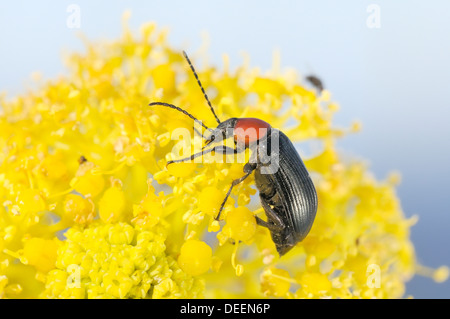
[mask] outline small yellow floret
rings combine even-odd
[[[252,212],[246,207],[241,206],[234,209],[229,212],[226,219],[227,223],[224,228],[224,232],[228,234],[228,236],[236,240],[245,242],[251,239],[254,235],[256,231],[256,220]]]
[[[449,267],[445,266],[442,266],[440,267],[434,271],[433,276],[433,280],[439,283],[445,282],[448,279],[449,275]]]
[[[204,273],[208,271],[211,266],[212,260],[212,251],[210,247],[205,242],[197,240],[187,240],[181,248],[179,257],[178,258],[178,263],[182,269],[182,270],[191,275],[196,276]]]
[[[104,177],[100,174],[93,174],[92,170],[94,169],[94,164],[90,162],[86,162],[81,164],[77,172],[76,177],[72,180],[71,184],[76,191],[86,196],[95,197],[102,192],[105,185]]]
[[[199,209],[204,213],[211,216],[216,217],[219,211],[221,203],[223,202],[225,196],[223,192],[215,187],[211,186],[203,189],[199,195],[198,200]]]
[[[39,190],[33,189],[25,189],[19,193],[18,200],[19,205],[18,206],[18,213],[26,214],[29,213],[34,214],[39,212],[45,210],[46,206],[45,202],[40,194]]]
[[[194,172],[196,168],[196,164],[194,163],[175,163],[167,166],[168,172],[172,175],[178,177],[182,177],[182,178],[186,177],[190,175]]]
[[[113,186],[105,191],[102,197],[99,201],[98,206],[99,211],[99,215],[102,221],[111,223],[119,221],[123,217],[125,206],[125,196],[123,191],[119,187]]]
[[[263,272],[261,276],[261,289],[265,296],[270,296],[281,297],[286,295],[290,288],[291,284],[290,275],[286,270],[270,267]]]
[[[326,275],[318,273],[304,273],[301,277],[300,282],[303,292],[310,293],[314,295],[323,294],[329,292],[332,287],[331,283],[328,279]]]
[[[156,89],[162,88],[164,90],[164,94],[167,95],[171,93],[175,90],[175,79],[176,75],[174,71],[172,70],[172,66],[169,64],[161,64],[153,69],[152,72],[152,77]]]
[[[92,221],[95,215],[94,206],[93,202],[90,200],[81,196],[74,194],[68,194],[65,198],[63,206],[64,208],[65,216],[69,219],[75,221],[76,223],[83,224]]]
[[[47,272],[55,267],[55,263],[57,258],[57,250],[59,246],[58,242],[56,240],[52,240],[40,238],[31,238],[25,242],[23,251],[23,255],[25,258],[28,264],[34,266],[38,270],[43,272]]]

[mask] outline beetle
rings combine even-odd
[[[255,183],[258,190],[261,203],[268,221],[255,216],[258,225],[268,228],[280,257],[284,255],[307,236],[314,222],[318,205],[317,193],[312,180],[301,158],[289,138],[281,131],[272,127],[268,122],[255,118],[231,118],[224,121],[220,121],[214,110],[193,66],[187,55],[183,50],[183,54],[191,69],[204,96],[218,124],[213,130],[186,111],[172,104],[161,102],[152,102],[148,106],[165,106],[181,112],[203,126],[209,133],[202,151],[182,159],[168,161],[167,165],[174,163],[185,162],[208,153],[236,154],[244,151],[248,148],[252,150],[250,158],[243,168],[244,175],[240,178],[233,180],[216,216],[216,220],[220,219],[221,212],[234,187],[242,182],[254,172]],[[209,144],[223,141],[229,138],[234,138],[235,148],[220,145],[204,150]]]

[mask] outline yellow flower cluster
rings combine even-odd
[[[77,227],[73,227],[66,232],[65,244],[58,252],[55,269],[49,272],[43,297],[76,298],[176,298],[196,298],[203,297],[204,285],[202,281],[196,279],[182,271],[174,258],[165,254],[166,227],[159,225],[150,228],[121,222],[116,223],[93,223],[89,228],[81,229]]]
[[[254,215],[266,218],[255,196],[257,192],[251,177],[236,186],[224,209],[220,223],[214,219],[232,180],[243,176],[243,164],[217,162],[217,155],[205,156],[202,163],[182,163],[166,166],[167,161],[178,158],[181,148],[202,145],[201,138],[193,131],[193,121],[178,112],[162,107],[148,107],[149,102],[162,101],[180,106],[213,128],[215,121],[182,55],[167,44],[166,33],[149,22],[136,37],[125,25],[123,36],[117,41],[96,43],[86,42],[86,52],[68,57],[69,75],[41,84],[39,89],[11,99],[1,96],[0,104],[0,298],[196,298],[200,297],[369,298],[400,297],[404,295],[405,283],[417,270],[409,229],[416,219],[405,219],[395,192],[395,177],[382,182],[376,181],[361,162],[344,160],[334,147],[337,138],[360,127],[357,123],[347,130],[333,127],[332,118],[338,107],[327,91],[319,92],[304,86],[293,71],[282,72],[275,67],[270,73],[263,74],[246,63],[234,71],[230,71],[226,55],[224,69],[198,65],[199,75],[221,119],[232,117],[257,117],[282,130],[294,141],[316,142],[318,151],[304,161],[317,187],[319,205],[316,220],[308,237],[285,256],[279,257],[267,229],[257,226]],[[172,133],[176,128],[186,128],[192,133],[190,143],[177,142]],[[448,273],[447,268],[442,268],[434,274],[435,280],[444,280]]]

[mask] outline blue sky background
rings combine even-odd
[[[347,137],[339,142],[339,147],[347,152],[366,159],[377,178],[384,179],[390,171],[399,171],[403,178],[398,190],[406,216],[419,215],[419,222],[411,230],[419,261],[428,266],[450,265],[450,165],[450,1],[385,0],[309,1],[292,0],[270,1],[208,1],[204,0],[178,1],[27,1],[20,0],[12,2],[1,1],[0,9],[0,91],[6,90],[10,96],[19,93],[30,83],[30,73],[40,70],[46,79],[65,72],[61,57],[64,51],[84,49],[77,34],[81,31],[91,39],[118,37],[121,32],[120,18],[125,9],[132,9],[131,27],[137,29],[143,22],[152,21],[171,29],[169,40],[173,46],[190,51],[196,51],[202,43],[202,34],[206,31],[210,38],[209,52],[210,62],[222,66],[222,53],[229,53],[232,67],[242,63],[242,52],[249,53],[251,64],[266,70],[271,67],[274,49],[280,50],[282,66],[295,68],[302,74],[313,72],[319,75],[341,108],[334,120],[337,125],[348,126],[355,118],[363,122],[363,130],[358,134]],[[419,298],[450,298],[450,283],[436,284],[430,279],[417,276],[407,286],[407,293]],[[66,11],[69,4],[77,4],[81,10],[81,29],[69,29],[65,23],[69,15]],[[379,6],[381,28],[367,28],[368,7],[371,3]]]

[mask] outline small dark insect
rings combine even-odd
[[[310,75],[306,77],[306,80],[309,82],[320,92],[324,90],[324,86],[322,81],[317,76],[313,75]]]
[[[269,229],[273,241],[280,256],[284,255],[307,236],[315,219],[318,203],[316,191],[312,181],[306,168],[290,139],[282,132],[272,127],[266,122],[256,118],[231,118],[223,122],[220,121],[215,112],[192,64],[185,52],[183,53],[219,126],[214,129],[208,127],[188,112],[172,104],[161,102],[154,102],[148,105],[153,106],[159,105],[171,108],[183,113],[201,125],[210,132],[202,151],[182,159],[169,161],[166,165],[192,160],[197,157],[209,153],[236,154],[242,152],[249,148],[253,151],[249,161],[243,167],[244,176],[233,181],[221,205],[216,220],[219,220],[221,213],[233,187],[244,181],[250,174],[254,172],[256,186],[259,191],[261,203],[267,217],[267,221],[255,216],[258,224]],[[203,151],[210,144],[219,142],[229,138],[234,136],[235,148],[219,145]]]
[[[82,154],[78,160],[78,162],[80,165],[88,161]]]

